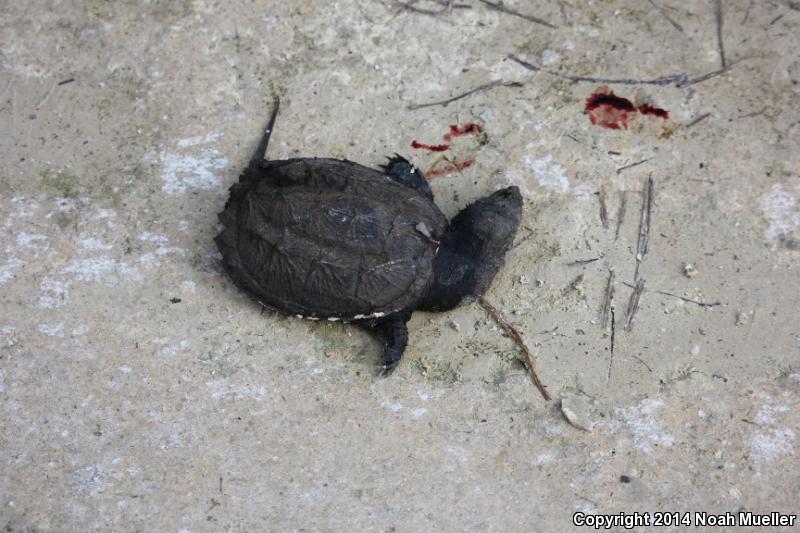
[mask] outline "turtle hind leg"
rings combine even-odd
[[[403,311],[380,318],[367,320],[357,323],[358,325],[378,338],[383,343],[383,362],[381,375],[385,376],[390,375],[399,363],[407,345],[408,337],[407,322],[411,315],[411,311]]]
[[[251,165],[261,168],[263,168],[268,162],[266,155],[271,135],[278,115],[280,104],[280,99],[276,96],[271,115],[266,127],[262,138],[251,160]]]
[[[419,191],[419,192],[433,201],[433,195],[427,180],[422,173],[412,163],[396,153],[393,157],[389,157],[389,163],[381,167],[391,179],[399,183]]]

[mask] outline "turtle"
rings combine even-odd
[[[222,256],[222,265],[234,284],[265,307],[285,314],[313,320],[343,321],[355,324],[377,337],[383,344],[382,374],[389,375],[400,361],[408,341],[407,323],[413,311],[444,312],[483,296],[502,266],[516,234],[522,213],[522,197],[517,186],[505,187],[468,205],[449,221],[434,202],[433,193],[422,172],[397,153],[376,170],[345,159],[303,157],[279,160],[267,160],[267,150],[281,102],[276,99],[268,122],[254,155],[237,182],[230,187],[228,200],[218,217],[223,229],[214,239]]]

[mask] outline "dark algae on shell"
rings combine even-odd
[[[378,337],[384,345],[383,372],[390,373],[398,364],[408,342],[407,322],[414,310],[445,311],[483,295],[502,266],[505,254],[514,239],[521,217],[522,199],[517,187],[504,188],[469,205],[449,222],[433,201],[432,192],[423,174],[404,158],[395,154],[379,171],[350,161],[322,158],[266,159],[266,152],[279,109],[277,100],[263,137],[249,165],[230,190],[230,196],[219,218],[225,229],[215,238],[225,269],[235,284],[263,305],[284,313],[311,319],[342,320],[356,324]]]

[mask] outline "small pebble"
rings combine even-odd
[[[736,320],[736,326],[742,326],[747,325],[751,322],[753,315],[753,311],[737,311]]]
[[[592,431],[594,424],[590,417],[590,407],[585,398],[572,395],[565,395],[561,401],[561,410],[563,415],[572,426],[585,431]]]
[[[686,263],[683,267],[683,271],[684,275],[688,278],[694,278],[697,274],[698,272],[694,265],[690,263]]]

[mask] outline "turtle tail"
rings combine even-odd
[[[267,161],[266,153],[268,148],[270,138],[278,115],[280,104],[280,99],[276,96],[271,115],[266,127],[262,138],[251,161],[251,165],[260,165]]]
[[[257,183],[266,177],[264,170],[268,163],[266,153],[279,110],[281,100],[276,96],[273,109],[260,142],[248,166],[240,176],[238,182],[233,184],[230,189],[230,195],[224,209],[218,216],[219,220],[227,227],[234,226],[236,218],[236,207],[250,189]]]

